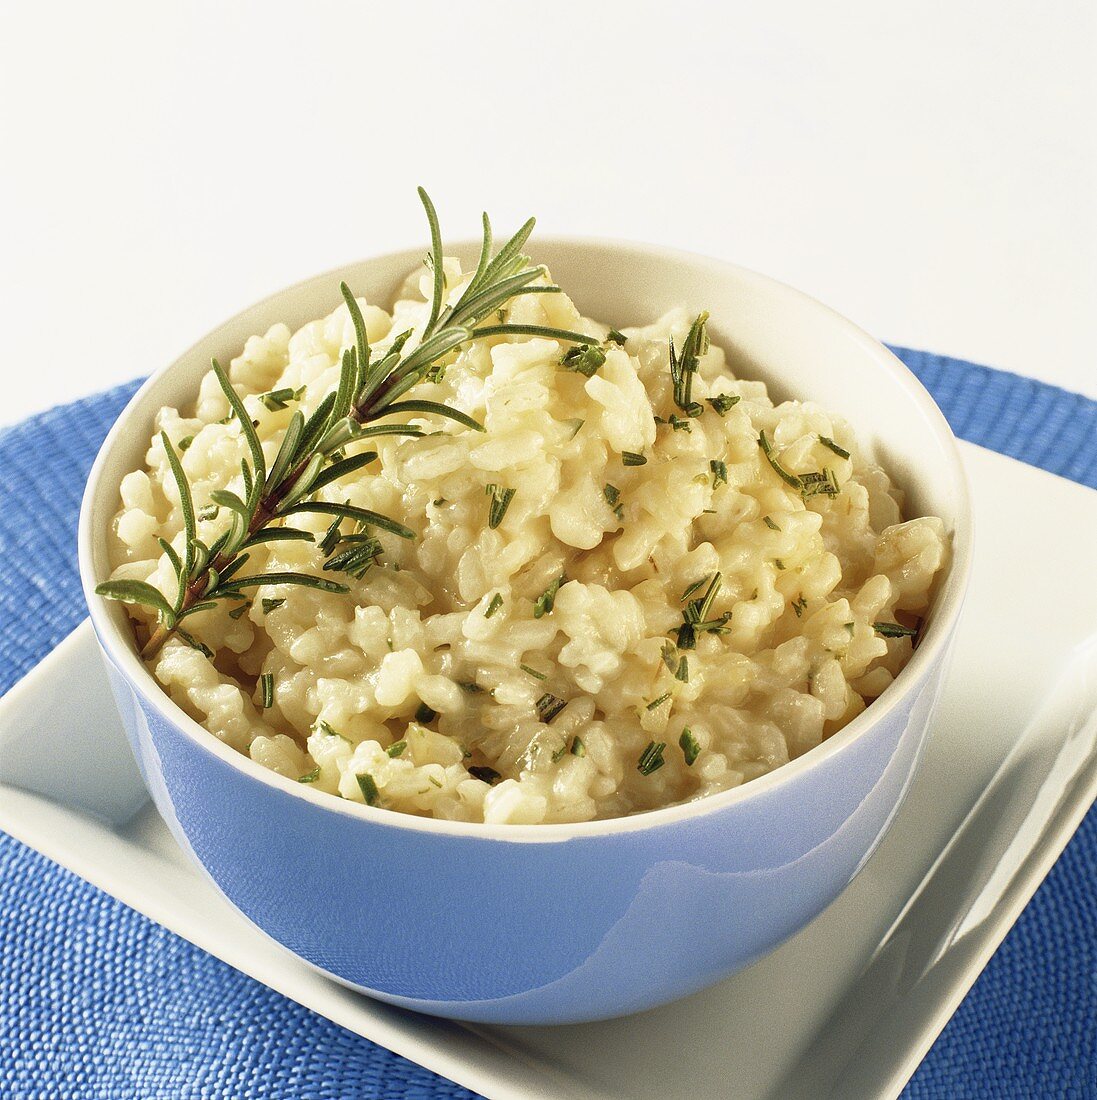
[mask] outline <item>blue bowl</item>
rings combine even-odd
[[[418,251],[382,257],[318,277],[275,295],[227,322],[144,385],[109,434],[87,484],[79,535],[82,577],[91,615],[131,744],[155,803],[178,841],[242,915],[307,963],[345,985],[394,1004],[461,1020],[513,1024],[580,1022],[640,1011],[696,991],[746,966],[807,924],[838,895],[871,855],[900,806],[920,757],[963,598],[971,555],[971,525],[965,478],[950,429],[923,387],[885,348],[815,301],[752,272],[717,261],[648,246],[601,241],[550,239],[533,247],[585,313],[621,324],[646,321],[676,303],[712,311],[712,334],[739,373],[765,379],[777,396],[798,395],[842,412],[907,490],[910,514],[940,514],[951,532],[953,556],[915,655],[890,688],[844,729],[795,761],[744,786],[689,804],[620,819],[569,825],[495,826],[424,819],[337,799],[272,773],[219,742],[172,702],[139,659],[124,610],[93,592],[107,572],[107,537],[122,475],[141,465],[156,409],[191,399],[211,356],[232,357],[248,336],[279,320],[298,325],[336,306],[340,278],[377,301],[386,300],[421,257]],[[472,245],[451,249],[467,260]]]

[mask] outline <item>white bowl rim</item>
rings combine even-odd
[[[574,823],[504,824],[450,821],[365,805],[317,790],[269,770],[218,739],[175,703],[140,659],[131,634],[128,638],[108,613],[109,601],[95,593],[92,547],[98,517],[92,514],[99,481],[103,478],[111,452],[150,389],[212,335],[252,310],[330,277],[334,286],[346,271],[367,262],[406,256],[413,265],[421,250],[398,250],[350,262],[304,279],[257,300],[207,332],[185,352],[150,375],[131,398],[102,443],[86,483],[79,520],[78,545],[80,575],[90,615],[100,646],[141,698],[196,745],[247,776],[331,813],[349,814],[378,826],[495,842],[550,843],[652,830],[716,813],[738,803],[756,800],[837,754],[895,711],[944,654],[961,612],[972,562],[972,519],[968,481],[953,432],[939,407],[911,371],[880,342],[822,302],[780,281],[728,261],[680,249],[629,240],[588,236],[545,234],[536,240],[561,248],[611,248],[673,263],[699,264],[801,300],[824,313],[898,380],[910,400],[926,418],[949,461],[951,485],[957,504],[950,567],[938,591],[932,615],[912,657],[885,692],[843,728],[802,755],[745,784],[695,800],[627,816]],[[461,240],[446,243],[452,250],[478,248],[479,241]]]

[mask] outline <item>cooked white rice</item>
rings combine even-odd
[[[916,622],[949,555],[944,524],[933,516],[902,521],[902,497],[840,419],[807,401],[773,405],[762,382],[735,379],[715,344],[703,355],[693,398],[739,397],[723,416],[708,404],[687,429],[674,427],[667,338],[679,348],[693,318],[680,308],[605,345],[606,361],[590,379],[559,365],[567,346],[544,338],[495,337],[464,347],[439,383],[423,383],[415,395],[446,402],[482,421],[486,435],[426,416],[427,438],[371,440],[380,460],[322,491],[321,498],[381,511],[418,532],[414,542],[381,533],[385,557],[344,595],[288,586],[255,589],[246,612],[234,619],[227,603],[186,620],[213,658],[173,636],[149,666],[174,701],[216,736],[269,769],[337,796],[419,815],[498,823],[575,822],[634,813],[711,795],[761,776],[821,743],[884,691],[912,654],[910,638],[880,636],[875,622]],[[271,462],[295,407],[308,414],[337,383],[341,352],[355,337],[344,305],[293,333],[282,324],[249,339],[229,370]],[[113,577],[148,580],[172,599],[177,582],[157,535],[183,550],[178,494],[158,434],[151,439],[144,469],[125,476],[115,528]],[[200,510],[216,488],[240,490],[244,441],[212,373],[191,410],[162,409],[155,424],[178,446]],[[389,312],[360,299],[372,346],[427,319],[430,276],[418,273]],[[582,317],[561,293],[517,298],[506,319],[605,335],[608,327]],[[722,632],[702,631],[689,651],[674,645],[686,604],[701,595],[716,572],[723,577],[709,620],[731,613]],[[321,573],[322,551],[307,542],[283,542],[258,548],[247,571],[288,570]],[[806,497],[781,479],[758,444],[763,429],[785,470],[833,473],[840,492]],[[491,485],[516,490],[497,530],[488,528]],[[268,409],[258,395],[286,387],[301,394],[284,409]],[[224,509],[198,526],[208,545],[227,522]],[[294,523],[322,535],[329,519],[302,515]],[[143,637],[154,623],[151,611],[129,607]],[[273,675],[273,706],[261,707],[262,674]],[[535,603],[562,576],[551,611]],[[460,268],[446,260],[447,286],[460,290]],[[645,455],[644,465],[624,465],[623,452]]]

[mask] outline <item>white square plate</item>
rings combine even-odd
[[[490,1097],[517,1100],[546,1096],[591,1100],[724,1096],[733,1080],[737,1098],[876,1098],[896,1096],[1064,847],[1097,793],[1097,587],[1078,583],[1080,563],[1092,562],[1097,540],[1097,495],[1082,487],[965,443],[963,449],[975,500],[976,553],[971,590],[950,672],[920,771],[886,841],[840,898],[806,929],[754,966],[707,991],[649,1013],[600,1024],[549,1028],[468,1027],[395,1009],[350,992],[308,969],[239,916],[186,860],[149,804],[127,751],[120,751],[113,708],[86,623],[0,702],[0,827],[146,915],[260,981],[349,1029]],[[45,753],[51,770],[35,766]],[[81,699],[80,722],[70,707]]]

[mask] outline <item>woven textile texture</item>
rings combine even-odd
[[[4,1100],[202,1098],[335,1100],[382,1097],[428,1100],[472,1096],[466,1090],[335,1026],[167,932],[6,835],[0,834],[0,1095]],[[1097,814],[1093,811],[907,1087],[908,1098],[1097,1097]],[[71,630],[85,613],[76,571],[75,528],[83,481],[102,437],[136,387],[128,385],[47,413],[0,433],[0,691],[6,690]],[[897,348],[897,352],[926,384],[959,436],[1097,489],[1097,403],[1048,385],[944,357]]]

